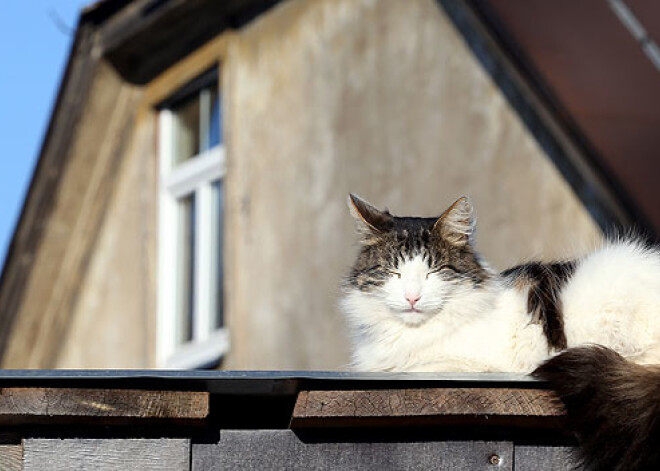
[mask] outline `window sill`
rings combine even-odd
[[[229,337],[227,329],[220,329],[211,333],[208,338],[203,341],[192,342],[179,346],[177,351],[168,357],[164,366],[165,368],[180,369],[193,369],[208,368],[218,363],[229,350]]]

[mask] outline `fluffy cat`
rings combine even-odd
[[[638,365],[660,363],[660,252],[630,239],[607,243],[600,249],[578,260],[547,263],[535,261],[497,273],[475,251],[473,240],[475,225],[472,206],[466,197],[458,200],[438,218],[398,217],[376,208],[352,194],[348,205],[358,225],[361,243],[360,252],[346,280],[340,305],[351,329],[353,347],[352,368],[361,371],[435,372],[454,371],[495,371],[533,373],[550,381],[566,404],[575,431],[585,445],[585,463],[593,469],[645,469],[659,465],[656,440],[660,429],[660,371]],[[623,429],[627,434],[624,441],[618,440],[616,432]],[[624,424],[629,413],[638,418]],[[634,448],[633,462],[629,449]]]
[[[530,373],[553,354],[569,347],[591,343],[604,345],[637,363],[660,363],[660,253],[631,241],[611,243],[579,260],[549,263],[527,263],[497,274],[475,251],[473,241],[475,226],[472,206],[466,198],[459,199],[438,218],[396,217],[385,211],[380,211],[352,194],[349,207],[357,221],[361,239],[361,250],[347,279],[341,305],[353,333],[353,368],[362,371],[500,371]]]

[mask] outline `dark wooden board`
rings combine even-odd
[[[40,418],[51,423],[56,417],[80,417],[86,420],[98,418],[154,419],[177,419],[196,420],[205,419],[209,413],[209,394],[205,392],[133,390],[129,389],[84,389],[62,388],[0,388],[0,424],[37,423]]]
[[[330,391],[300,391],[292,417],[291,427],[360,426],[385,422],[390,425],[413,425],[417,423],[478,422],[517,425],[532,425],[536,426],[558,424],[564,412],[551,391],[539,389],[489,388],[419,388],[415,389],[393,389]]]
[[[66,471],[74,469],[96,471],[171,471],[188,471],[190,467],[190,440],[186,439],[26,439],[24,443],[24,471]]]
[[[455,441],[389,442],[348,441],[342,442],[304,442],[291,430],[222,430],[218,444],[192,444],[192,471],[249,470],[371,470],[385,471],[410,469],[419,470],[512,470],[513,445],[509,442]],[[492,464],[498,460],[500,465]]]

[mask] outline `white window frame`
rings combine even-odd
[[[217,363],[229,350],[229,337],[226,327],[213,329],[214,319],[211,310],[211,291],[218,288],[212,285],[212,264],[206,262],[217,259],[214,255],[213,250],[222,250],[215,241],[211,240],[213,232],[212,225],[218,222],[213,213],[214,205],[212,184],[219,180],[224,180],[226,171],[224,142],[182,163],[174,165],[174,113],[168,108],[163,108],[159,113],[159,232],[157,325],[156,360],[159,367],[181,369],[198,368]],[[177,345],[177,250],[178,200],[190,194],[195,194],[196,209],[195,228],[195,283],[193,289],[194,304],[192,341]],[[200,110],[210,110],[210,95],[207,90],[198,91],[200,98]],[[209,112],[201,111],[202,116],[208,116]],[[201,121],[202,128],[208,124]]]

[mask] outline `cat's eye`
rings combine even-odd
[[[448,264],[444,264],[427,272],[426,277],[427,280],[431,274],[435,274],[444,271],[448,271],[446,270],[458,273],[458,269],[452,265]]]
[[[395,276],[400,279],[401,278],[401,274],[398,272],[394,271],[390,271],[389,273],[394,276]]]

